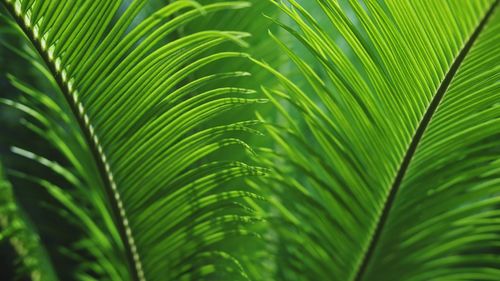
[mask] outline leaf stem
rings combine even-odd
[[[362,281],[375,251],[395,200],[402,183],[407,170],[422,138],[433,116],[444,97],[446,92],[462,63],[492,15],[500,0],[496,0],[491,6],[479,24],[475,29],[471,36],[458,55],[455,59],[448,72],[441,83],[433,99],[429,105],[417,129],[407,150],[396,176],[390,189],[388,197],[386,201],[368,248],[359,267],[353,280],[358,281]]]

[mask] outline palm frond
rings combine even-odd
[[[176,1],[153,13],[137,24],[133,22],[147,1],[133,1],[121,12],[124,1],[83,1],[79,7],[71,1],[28,1],[3,1],[6,6],[42,57],[67,103],[97,168],[99,184],[84,187],[98,190],[109,204],[118,236],[100,235],[100,224],[88,232],[92,239],[82,241],[80,246],[85,247],[100,239],[119,253],[122,244],[132,280],[176,280],[209,278],[213,276],[229,275],[236,279],[247,279],[237,260],[219,244],[236,236],[255,236],[244,227],[258,221],[248,214],[247,208],[239,207],[243,198],[260,198],[238,184],[237,177],[262,175],[264,170],[236,161],[226,161],[219,159],[204,163],[205,157],[228,146],[248,146],[234,134],[254,131],[250,128],[256,121],[227,122],[222,120],[216,127],[208,121],[242,105],[261,103],[266,100],[251,97],[252,90],[234,87],[217,87],[212,81],[249,75],[240,71],[199,75],[197,71],[208,65],[222,60],[246,58],[245,54],[239,52],[209,51],[226,42],[231,42],[244,46],[245,32],[205,30],[167,41],[168,35],[198,17],[220,11],[246,8],[248,3],[235,1],[219,2],[202,6],[193,1]],[[61,189],[45,181],[40,181],[79,221],[92,223],[92,219]],[[95,274],[114,280],[127,280],[122,272],[113,267],[118,261],[114,260],[102,265],[89,265],[92,273],[81,273],[77,277],[85,280],[92,279]],[[20,152],[26,156],[47,162],[30,153]],[[196,79],[185,80],[192,74]],[[108,240],[115,237],[120,243]],[[105,216],[97,218],[106,222]]]
[[[380,272],[384,268],[390,268],[393,273],[400,272],[398,279],[418,280],[441,279],[492,280],[500,275],[500,269],[497,264],[499,247],[498,242],[500,225],[498,219],[499,186],[500,178],[499,145],[500,133],[497,128],[500,121],[500,113],[498,101],[500,90],[498,62],[500,58],[500,50],[494,42],[499,40],[500,20],[492,8],[456,60],[456,73],[450,72],[449,87],[441,88],[443,97],[428,124],[403,178],[381,234],[369,268],[365,274],[371,278],[382,278],[388,271]],[[399,256],[397,262],[390,261],[395,255]]]
[[[30,169],[11,171],[12,175],[44,188],[64,208],[56,210],[56,215],[83,233],[83,238],[66,250],[65,258],[77,259],[81,261],[92,260],[96,262],[97,266],[89,262],[83,262],[73,274],[82,278],[89,278],[94,274],[105,276],[112,280],[127,279],[127,269],[123,262],[123,245],[120,240],[118,232],[107,204],[107,200],[97,168],[76,121],[57,86],[55,79],[44,67],[32,50],[28,49],[24,51],[18,51],[19,55],[26,59],[35,69],[39,69],[49,83],[52,93],[47,94],[38,90],[28,83],[10,75],[11,84],[24,94],[19,100],[0,99],[0,103],[18,110],[26,114],[22,122],[23,126],[45,142],[47,147],[51,147],[60,153],[62,159],[52,160],[36,152],[30,151],[17,147],[12,147],[12,152],[20,157],[31,160],[63,180],[59,181],[49,180],[42,175],[33,175]]]
[[[487,227],[477,233],[472,229],[474,216],[486,216],[495,209],[498,180],[497,161],[498,132],[489,123],[496,124],[499,112],[493,100],[497,98],[498,86],[494,64],[495,43],[498,39],[496,1],[362,1],[315,1],[317,6],[331,26],[320,24],[312,14],[295,0],[276,4],[294,22],[290,25],[278,19],[272,20],[287,31],[312,54],[312,61],[293,50],[279,37],[273,36],[277,45],[288,54],[307,85],[299,85],[264,62],[255,61],[276,76],[283,88],[262,88],[280,113],[281,125],[268,126],[268,131],[275,141],[276,148],[262,150],[266,165],[273,168],[269,179],[276,183],[271,198],[281,223],[275,229],[278,235],[278,262],[282,269],[276,274],[283,280],[345,280],[432,280],[439,277],[448,280],[493,280],[499,268],[487,260],[496,260],[499,256],[491,252],[498,230],[491,219]],[[465,140],[459,135],[466,127],[475,133]],[[461,161],[480,164],[483,169],[474,169]],[[448,177],[432,168],[438,167],[449,172]],[[453,194],[458,196],[456,200],[441,200]],[[465,195],[476,189],[483,190],[472,196]],[[456,231],[447,235],[443,231],[454,227]],[[474,105],[468,106],[466,100],[474,100]],[[462,177],[451,177],[457,173],[464,172]],[[449,238],[455,239],[439,248]],[[335,38],[332,33],[340,34],[342,38]],[[486,242],[481,248],[478,241]],[[460,271],[453,271],[460,264]],[[472,118],[476,114],[484,118]],[[447,210],[450,214],[441,216]]]

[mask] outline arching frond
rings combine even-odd
[[[498,226],[495,222],[498,179],[498,72],[498,1],[318,1],[314,4],[328,20],[329,26],[319,22],[318,18],[294,0],[276,4],[294,22],[290,25],[274,19],[312,54],[312,59],[294,51],[278,37],[273,36],[277,45],[291,58],[306,85],[293,81],[261,61],[255,61],[276,76],[283,88],[262,89],[281,113],[281,126],[269,126],[268,131],[277,146],[271,150],[262,150],[268,166],[273,168],[270,178],[275,184],[272,200],[281,222],[275,228],[278,235],[278,261],[282,268],[278,275],[284,280],[360,280],[492,280],[498,277],[497,253]],[[338,39],[332,33],[342,35]]]
[[[90,241],[82,241],[81,247],[89,246],[93,240],[100,239],[118,252],[123,244],[123,256],[130,274],[117,270],[117,260],[104,264],[92,264],[86,272],[74,277],[86,280],[96,277],[117,280],[177,280],[209,278],[228,275],[236,279],[247,279],[246,275],[236,259],[219,243],[238,236],[254,236],[245,226],[257,221],[238,202],[245,198],[260,198],[235,180],[243,176],[262,175],[264,170],[243,163],[221,159],[203,162],[212,153],[230,146],[249,147],[238,135],[254,131],[250,128],[256,121],[219,121],[216,126],[211,121],[240,106],[265,102],[261,99],[251,97],[252,90],[235,87],[218,87],[214,81],[248,76],[244,71],[198,75],[200,69],[219,61],[244,59],[246,54],[238,52],[216,51],[216,47],[228,41],[244,47],[247,33],[215,30],[205,30],[170,40],[169,35],[196,18],[213,13],[249,7],[248,3],[236,1],[219,2],[202,6],[194,1],[176,1],[145,17],[140,13],[148,1],[132,1],[128,6],[126,1],[84,1],[76,5],[71,1],[4,1],[5,5],[43,59],[67,103],[87,148],[97,169],[99,183],[84,188],[99,190],[112,213],[113,223],[117,236],[100,235],[101,228],[97,225],[89,229]],[[61,189],[48,182],[39,181],[75,215],[76,220],[93,222],[74,200],[79,199],[67,194]],[[40,160],[37,156],[22,152],[25,156]],[[143,21],[136,22],[137,17],[144,17]]]

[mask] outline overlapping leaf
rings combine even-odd
[[[22,211],[13,194],[12,187],[4,174],[3,165],[0,165],[0,243],[4,240],[9,240],[17,255],[19,260],[16,262],[23,275],[29,276],[30,280],[36,281],[43,280],[58,280],[42,243],[41,242],[37,232],[30,223],[26,216]]]
[[[247,33],[209,30],[186,35],[169,41],[169,35],[196,18],[206,14],[248,7],[248,3],[235,1],[219,2],[202,6],[194,1],[175,1],[137,23],[135,21],[148,1],[133,1],[126,7],[123,1],[82,1],[76,5],[71,1],[3,1],[44,59],[68,103],[96,163],[102,184],[86,187],[103,190],[114,216],[114,221],[119,237],[112,236],[124,245],[123,260],[129,259],[130,278],[141,280],[173,280],[196,279],[229,276],[234,279],[246,279],[246,275],[236,259],[218,245],[234,236],[253,236],[244,226],[256,221],[239,202],[243,198],[258,198],[256,194],[249,193],[235,178],[263,174],[262,170],[242,163],[220,159],[204,163],[204,159],[215,151],[231,146],[249,147],[235,135],[255,132],[249,128],[255,121],[228,122],[221,120],[216,127],[208,122],[241,105],[265,102],[248,96],[254,91],[233,87],[217,87],[217,81],[247,76],[246,72],[213,73],[200,76],[197,71],[215,62],[245,58],[246,54],[235,52],[209,51],[228,41],[245,46],[243,40]],[[91,275],[78,275],[82,279],[94,278],[95,273],[114,280],[124,280],[128,277],[122,272],[112,275],[113,265],[119,266],[119,261],[108,262],[109,268],[97,264]],[[48,187],[71,209],[71,198],[59,193],[61,189]],[[110,238],[92,233],[90,239],[102,239],[104,244]],[[83,219],[85,214],[77,214],[78,219]]]
[[[498,232],[493,220],[498,181],[495,146],[498,146],[498,126],[494,126],[499,111],[495,103],[498,87],[493,57],[486,57],[495,51],[497,15],[488,13],[498,5],[497,1],[350,1],[317,0],[315,4],[331,25],[317,22],[318,15],[310,12],[294,0],[277,4],[295,23],[287,24],[275,20],[312,54],[312,59],[291,49],[278,37],[276,42],[290,57],[308,85],[303,86],[263,63],[256,61],[274,74],[282,82],[283,88],[263,88],[281,114],[281,125],[269,126],[269,132],[275,140],[277,146],[262,151],[267,157],[267,165],[275,170],[269,178],[276,183],[272,197],[280,221],[276,225],[279,269],[278,278],[285,280],[432,280],[439,278],[458,280],[494,279],[498,267],[487,261],[498,259],[492,252]],[[448,77],[454,81],[428,131],[422,124],[425,115],[432,117],[435,109],[431,105]],[[483,32],[462,64],[461,55],[478,30]],[[482,230],[472,218],[484,216],[488,219]],[[426,132],[421,145],[416,139],[418,127]],[[411,160],[410,169],[406,175],[405,160]],[[444,236],[443,231],[453,226],[455,231]],[[489,24],[483,31],[481,22],[486,18]],[[453,68],[458,65],[461,69],[455,78]],[[419,145],[418,155],[413,155],[414,144]],[[450,243],[436,248],[446,240]],[[471,196],[472,190],[481,190]],[[468,127],[471,135],[464,132]]]

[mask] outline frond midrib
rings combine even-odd
[[[451,83],[462,63],[494,12],[498,5],[500,0],[496,0],[488,10],[453,62],[450,68],[442,81],[418,126],[402,161],[392,184],[375,228],[370,237],[368,247],[365,247],[363,258],[356,268],[357,270],[351,280],[358,281],[362,280],[377,246],[397,195],[414,155],[424,134],[446,93]]]
[[[123,208],[123,204],[120,199],[120,195],[116,189],[112,174],[106,161],[106,157],[98,143],[93,127],[85,120],[84,110],[79,108],[82,104],[73,99],[69,83],[70,79],[63,77],[63,70],[58,70],[54,59],[51,59],[48,50],[42,46],[42,41],[36,38],[33,30],[27,25],[23,19],[23,15],[16,13],[15,3],[3,1],[4,5],[9,13],[28,38],[35,48],[55,79],[66,101],[84,136],[85,141],[91,152],[98,170],[105,189],[120,237],[125,248],[127,262],[127,266],[131,274],[131,278],[135,281],[145,281],[144,273],[142,271],[142,264],[138,254],[126,214]]]

